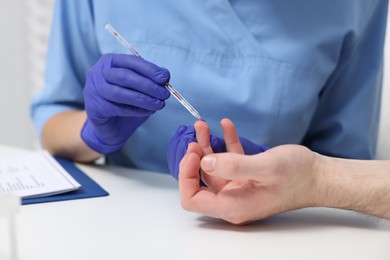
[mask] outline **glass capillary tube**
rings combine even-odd
[[[168,83],[166,83],[165,86],[168,90],[185,108],[195,117],[200,120],[202,119],[200,115],[196,109],[177,91]],[[109,23],[105,23],[104,27],[126,48],[132,53],[136,56],[141,57],[139,53],[118,33]]]

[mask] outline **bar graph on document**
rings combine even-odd
[[[28,198],[52,195],[78,189],[80,186],[62,167],[52,156],[45,151],[37,151],[21,156],[0,159],[0,192],[9,193],[19,196],[23,198]]]
[[[28,173],[31,170],[28,165],[18,163],[18,164],[9,165],[5,165],[0,163],[0,174],[2,181],[0,184],[0,192],[9,192],[7,193],[17,192],[23,190],[28,190],[40,188],[45,186],[45,183],[39,180],[38,177]],[[20,178],[23,177],[23,180]],[[23,174],[23,176],[19,175]]]

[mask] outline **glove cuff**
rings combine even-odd
[[[97,136],[92,124],[90,122],[88,118],[87,118],[86,122],[85,122],[80,134],[81,138],[90,148],[99,153],[107,155],[108,154],[114,153],[121,149],[121,148],[124,144],[124,142],[122,142],[118,144],[107,144],[101,141]]]

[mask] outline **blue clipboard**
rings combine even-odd
[[[106,191],[93,180],[78,168],[74,164],[73,162],[67,159],[60,157],[54,157],[63,168],[82,186],[77,190],[65,193],[49,196],[44,197],[30,198],[22,199],[22,205],[51,202],[67,200],[79,199],[97,197],[106,196],[110,194]]]

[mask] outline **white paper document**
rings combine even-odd
[[[24,155],[5,158],[0,158],[0,192],[12,193],[13,194],[23,198],[28,198],[48,196],[75,190],[81,187],[81,185],[47,152],[42,150],[29,153]]]

